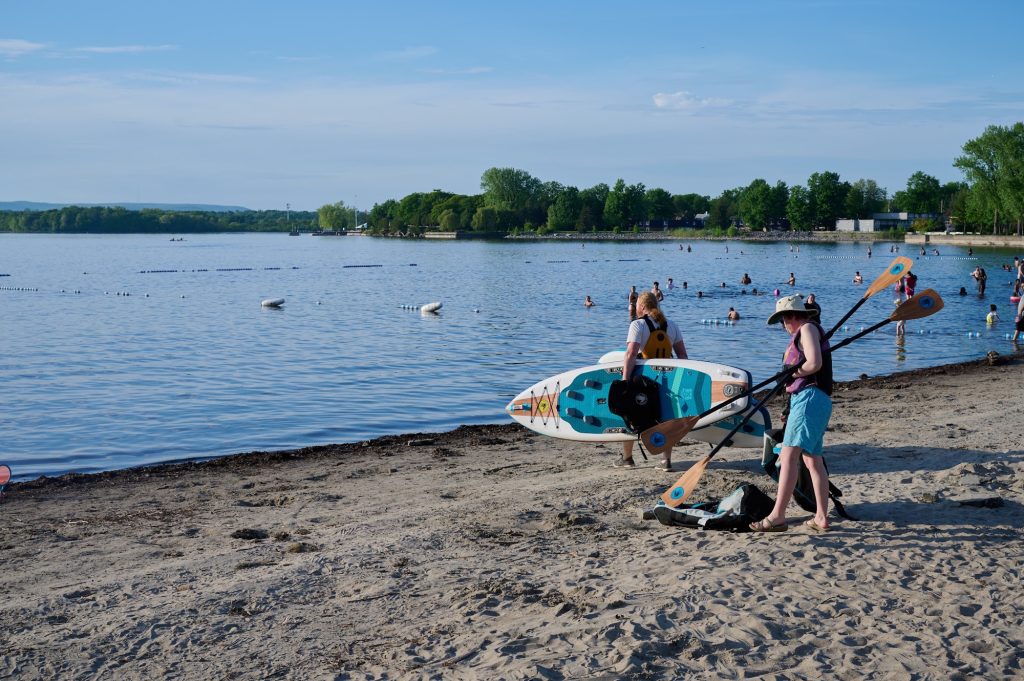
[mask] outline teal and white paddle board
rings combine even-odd
[[[543,380],[521,392],[505,407],[508,415],[524,426],[542,434],[569,440],[603,442],[631,440],[637,435],[627,428],[622,418],[608,410],[607,401],[610,383],[621,378],[622,360],[570,370]],[[750,375],[747,371],[725,365],[693,360],[667,359],[638,360],[635,370],[660,384],[661,421],[700,414],[712,406],[738,395],[750,386]],[[740,413],[748,407],[748,398],[744,397],[700,420],[697,429]]]
[[[763,445],[763,438],[766,431],[771,429],[771,421],[770,416],[765,408],[761,407],[739,431],[731,437],[725,447],[750,448],[762,449]],[[745,415],[745,412],[738,414],[734,413],[713,423],[691,430],[682,441],[686,442],[702,442],[714,446],[718,445],[722,440]],[[598,360],[600,364],[622,362],[625,354],[624,350],[614,350],[606,353]]]

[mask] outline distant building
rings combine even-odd
[[[699,215],[694,218],[680,218],[643,220],[637,224],[646,231],[662,231],[671,229],[688,228],[703,228],[707,214]]]
[[[876,213],[869,219],[839,219],[836,223],[836,231],[853,232],[882,232],[896,229],[909,230],[915,220],[922,219],[930,220],[939,217],[933,214],[919,214],[903,212],[895,213]]]

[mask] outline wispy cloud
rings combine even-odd
[[[45,48],[45,44],[36,43],[20,39],[0,39],[0,55],[10,58],[16,58]]]
[[[97,54],[120,54],[173,51],[179,48],[175,45],[166,44],[164,45],[132,45],[110,46],[90,46],[75,48],[73,51]]]
[[[383,52],[378,55],[381,59],[389,61],[411,61],[421,59],[435,55],[439,52],[437,47],[426,45],[424,46],[411,46],[400,50]]]
[[[674,93],[657,93],[652,97],[655,107],[659,109],[685,111],[693,111],[707,108],[731,106],[733,100],[714,98],[700,98],[687,91],[678,91]]]

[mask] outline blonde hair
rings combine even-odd
[[[667,321],[665,316],[659,307],[657,298],[653,292],[646,291],[640,294],[637,303],[638,309],[642,304],[645,309],[647,314],[655,324],[661,326]]]

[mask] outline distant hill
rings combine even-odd
[[[95,206],[110,207],[120,207],[130,210],[157,209],[169,211],[196,212],[228,212],[249,211],[250,209],[240,206],[213,205],[207,204],[177,204],[116,202],[106,203],[49,203],[25,201],[16,201],[6,202],[0,201],[0,211],[42,211],[59,209],[69,206],[91,207]]]

